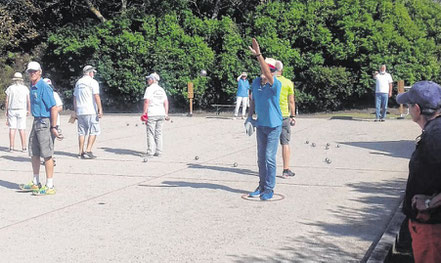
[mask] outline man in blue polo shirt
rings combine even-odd
[[[41,78],[42,72],[40,64],[33,61],[28,64],[27,71],[31,83],[30,92],[31,112],[34,118],[31,132],[29,138],[29,154],[32,158],[33,178],[32,182],[19,185],[22,190],[32,191],[36,195],[52,195],[56,192],[54,187],[53,178],[54,163],[52,158],[54,151],[54,138],[58,137],[57,120],[58,111],[51,87]],[[46,174],[46,185],[42,187],[39,180],[40,164],[40,158],[44,158]]]
[[[242,116],[241,114],[242,119],[244,119],[248,105],[248,101],[250,85],[247,79],[247,74],[246,72],[242,72],[242,74],[237,78],[238,84],[238,88],[236,96],[236,105],[234,113],[234,117],[238,117],[238,113],[241,103],[242,105]]]
[[[258,128],[256,133],[257,141],[258,162],[259,174],[259,185],[254,192],[249,194],[250,198],[260,196],[260,200],[268,200],[272,198],[274,193],[276,170],[276,157],[282,126],[282,115],[279,101],[281,89],[281,82],[275,77],[276,69],[275,65],[276,60],[270,58],[264,59],[260,52],[260,48],[257,41],[253,37],[252,47],[250,47],[251,52],[257,59],[261,68],[262,76],[255,79],[252,84],[252,98],[250,104],[249,114],[246,123],[250,122]],[[257,115],[257,119],[255,122],[252,118],[254,111]]]

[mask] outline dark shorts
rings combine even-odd
[[[51,134],[50,127],[51,127],[49,118],[34,118],[31,132],[29,136],[29,154],[32,158],[32,156],[39,156],[44,158],[48,158],[53,156],[54,150],[54,141],[55,137]]]
[[[290,119],[289,117],[283,119],[281,135],[280,136],[280,144],[283,145],[289,145],[291,134],[291,130]]]

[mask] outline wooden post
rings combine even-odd
[[[398,94],[403,93],[404,93],[404,80],[399,80],[398,83]],[[402,118],[404,114],[404,107],[401,103],[400,105],[400,109],[399,107],[400,115]]]
[[[187,96],[189,100],[189,116],[192,116],[193,102],[194,97],[193,84],[192,82],[188,82],[187,87],[188,85],[188,94]]]

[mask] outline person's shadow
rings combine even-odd
[[[8,181],[0,180],[0,186],[4,187],[5,188],[17,190],[20,190],[19,185],[15,183],[10,182]]]

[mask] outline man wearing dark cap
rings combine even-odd
[[[281,90],[281,83],[275,76],[276,73],[275,60],[271,58],[263,59],[258,42],[253,38],[252,47],[250,47],[251,52],[257,59],[261,68],[262,76],[255,79],[252,84],[252,93],[248,118],[245,122],[246,126],[248,122],[254,123],[257,128],[256,136],[257,140],[258,163],[259,175],[259,185],[254,192],[249,194],[250,198],[259,196],[262,201],[271,199],[274,193],[276,169],[276,157],[282,126],[282,115],[279,101]],[[255,111],[257,115],[257,120],[251,119]]]
[[[403,206],[403,212],[409,219],[409,228],[412,238],[412,245],[415,262],[422,262],[426,263],[431,262],[441,262],[441,117],[441,87],[436,83],[429,81],[421,81],[414,84],[408,92],[398,95],[397,100],[398,104],[408,104],[410,113],[412,120],[418,124],[422,129],[422,133],[417,139],[417,144],[409,163],[409,173]]]

